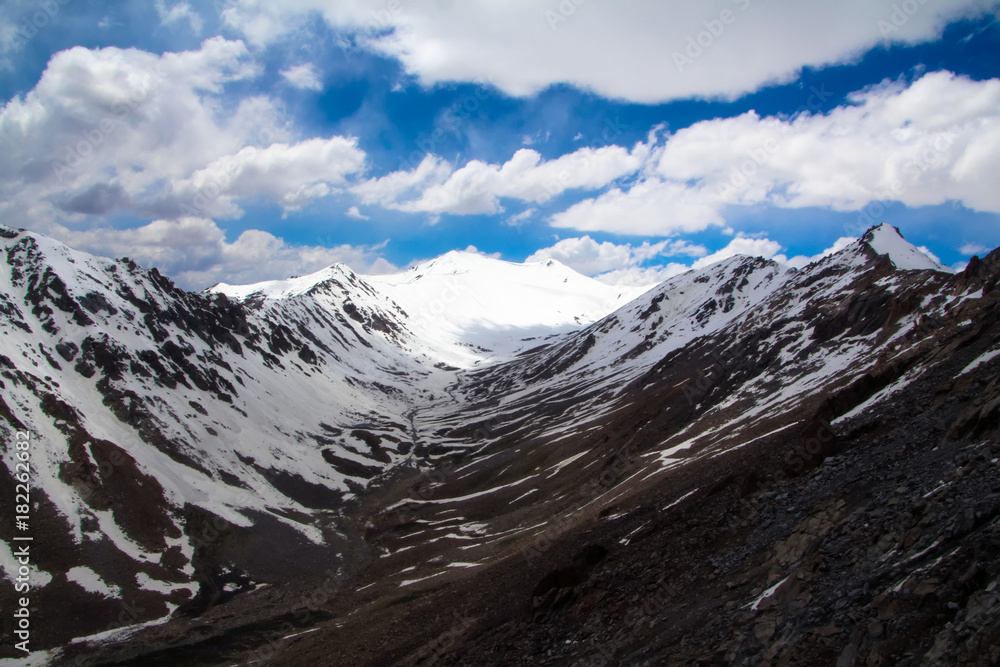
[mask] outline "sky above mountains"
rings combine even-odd
[[[14,0],[0,5],[0,222],[43,232],[79,248],[158,267],[192,290],[222,281],[237,284],[304,274],[339,261],[362,273],[389,273],[453,249],[472,249],[513,261],[553,258],[610,284],[648,284],[742,251],[801,266],[883,220],[899,227],[907,239],[953,268],[1000,243],[1000,2],[981,0],[790,2],[738,0],[684,3],[596,0],[318,0],[119,3],[84,0]]]

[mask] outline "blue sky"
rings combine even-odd
[[[0,8],[0,143],[0,223],[41,231],[82,249],[158,266],[190,289],[303,274],[340,260],[361,272],[389,272],[454,249],[474,248],[513,261],[554,258],[609,283],[648,284],[739,251],[801,265],[885,220],[949,266],[960,268],[969,256],[1000,245],[1000,50],[999,3],[988,0],[809,3],[721,0],[677,6],[660,2],[484,0],[322,0],[117,3],[92,0],[13,0]]]

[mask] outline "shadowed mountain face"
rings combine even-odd
[[[951,275],[906,242],[893,227],[881,226],[850,247],[799,270],[743,255],[685,274],[635,297],[598,288],[560,266],[526,267],[452,254],[399,277],[366,279],[339,265],[305,278],[191,294],[128,261],[93,258],[36,235],[2,228],[6,270],[0,273],[0,430],[9,444],[17,431],[31,432],[34,648],[55,664],[663,664],[995,664],[1000,658],[1000,524],[1000,403],[999,250]],[[0,525],[0,564],[13,573],[13,525]],[[14,462],[0,468],[0,491],[14,496]],[[532,317],[546,294],[561,294],[559,306]],[[0,580],[0,599],[14,600],[14,578]]]

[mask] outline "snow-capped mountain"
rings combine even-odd
[[[412,338],[402,313],[345,267],[332,267],[305,289],[236,301],[221,294],[192,294],[181,291],[156,271],[145,271],[127,260],[113,261],[78,252],[37,234],[0,229],[7,268],[0,275],[4,335],[0,344],[5,428],[29,429],[34,435],[32,487],[41,499],[34,517],[49,529],[34,539],[41,556],[33,561],[40,600],[55,604],[107,606],[108,590],[142,601],[145,612],[137,621],[162,616],[192,598],[206,572],[229,576],[208,554],[196,554],[198,526],[211,518],[213,530],[254,531],[245,537],[251,549],[276,540],[291,552],[332,541],[323,517],[362,490],[369,479],[410,457],[413,444],[408,414],[442,372],[405,351]],[[0,545],[0,560],[8,574],[16,571],[8,540]],[[235,573],[229,583],[236,591],[252,586],[248,578]],[[107,627],[81,620],[78,632],[89,634]]]
[[[888,255],[895,268],[906,270],[932,270],[948,272],[951,271],[930,257],[923,251],[914,247],[903,239],[897,228],[884,224],[867,231],[862,240],[866,244],[880,255]]]
[[[997,432],[998,381],[972,384],[957,378],[996,377],[998,251],[952,275],[883,224],[843,250],[797,271],[760,258],[736,256],[636,294],[597,283],[554,262],[522,265],[454,252],[395,276],[359,276],[340,264],[307,276],[246,286],[218,285],[202,294],[184,293],[157,272],[73,250],[37,234],[0,227],[7,268],[0,273],[0,431],[29,430],[33,439],[34,600],[40,609],[62,609],[36,636],[52,660],[170,665],[188,659],[286,664],[423,664],[441,651],[425,642],[457,632],[439,609],[461,610],[466,664],[489,664],[489,646],[507,643],[532,656],[540,642],[583,661],[584,639],[553,643],[535,634],[539,614],[600,608],[592,577],[667,558],[678,573],[702,567],[669,546],[687,497],[707,514],[694,527],[720,520],[760,494],[814,494],[813,472],[855,442],[859,456],[879,456],[887,437],[874,414],[901,415],[916,405],[961,447]],[[709,552],[721,593],[705,572],[684,589],[734,604],[715,612],[728,618],[753,605],[742,567],[767,567],[768,586],[792,575],[798,561]],[[926,534],[870,563],[910,576],[947,538]],[[771,515],[765,527],[740,523],[741,534],[758,549],[793,538],[796,514]],[[0,524],[0,598],[13,596],[12,527]],[[723,628],[703,641],[759,652]],[[824,612],[788,636],[803,637],[831,619]],[[13,493],[13,462],[4,460],[0,491]],[[504,625],[526,603],[534,621]],[[839,489],[868,479],[865,462]],[[708,530],[691,549],[707,549],[719,536]],[[619,660],[638,665],[625,648],[613,649]],[[152,626],[78,638],[145,622]],[[421,629],[386,635],[388,625]]]
[[[614,287],[581,275],[555,260],[520,264],[491,258],[470,252],[452,251],[443,256],[419,265],[401,274],[370,276],[365,278],[403,308],[410,316],[409,323],[425,342],[433,343],[436,355],[453,357],[456,366],[467,367],[481,362],[507,360],[525,348],[537,345],[537,339],[577,330],[596,321],[641,294],[646,289],[631,287]]]

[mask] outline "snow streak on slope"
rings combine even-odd
[[[612,314],[582,330],[549,341],[543,340],[511,362],[463,374],[458,389],[469,411],[461,413],[467,421],[478,422],[485,418],[475,415],[479,405],[488,400],[495,406],[488,418],[525,429],[554,432],[578,423],[575,419],[589,421],[600,418],[625,386],[639,377],[666,354],[684,347],[695,339],[712,334],[767,299],[795,271],[761,258],[735,256],[699,271],[688,272],[658,286]],[[519,412],[540,401],[566,407],[575,417],[566,414],[557,422],[513,418],[498,415]],[[437,417],[444,424],[458,407],[441,404]]]
[[[692,464],[774,445],[782,458],[823,433],[826,423],[860,405],[863,410],[886,397],[879,388],[909,382],[928,369],[914,359],[934,358],[934,335],[943,322],[957,321],[949,329],[975,326],[965,321],[983,290],[943,271],[903,270],[863,240],[798,271],[758,258],[734,257],[702,270],[678,276],[587,328],[543,343],[512,361],[462,373],[450,392],[455,401],[430,407],[422,417],[436,437],[432,447],[420,450],[448,474],[423,493],[404,496],[384,516],[387,570],[457,547],[464,562],[483,563],[494,561],[500,541],[530,552],[555,534],[561,534],[653,486],[668,484]],[[455,531],[455,521],[479,525],[476,537]],[[910,246],[901,241],[891,252],[905,257]]]

